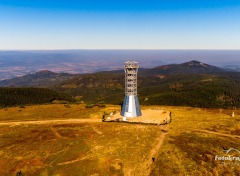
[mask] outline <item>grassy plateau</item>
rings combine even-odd
[[[240,150],[240,110],[235,110],[235,117],[232,117],[232,110],[220,109],[205,109],[185,107],[161,106],[142,106],[142,109],[160,109],[167,110],[172,112],[172,123],[163,126],[134,124],[111,122],[101,122],[102,115],[116,110],[118,114],[121,106],[109,105],[103,107],[85,108],[85,105],[81,105],[72,104],[68,105],[58,104],[50,104],[44,105],[6,108],[0,109],[0,175],[14,176],[20,171],[26,176],[119,176],[145,176],[150,175],[154,176],[191,175],[197,176],[240,175],[240,161],[224,161],[215,160],[215,156],[240,156],[240,153],[233,151],[227,154],[223,152],[223,148],[234,148]],[[56,120],[73,120],[67,123],[63,121],[60,122]],[[40,125],[39,121],[46,121]],[[31,121],[31,123],[26,123],[26,121]]]

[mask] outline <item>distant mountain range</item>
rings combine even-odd
[[[175,63],[177,64],[194,59],[214,65],[223,67],[227,65],[232,65],[240,67],[239,57],[240,59],[240,51],[236,50],[76,50],[36,51],[0,51],[0,80],[10,79],[28,74],[37,72],[41,70],[48,70],[57,73],[83,74],[88,73],[92,73],[102,71],[108,71],[122,69],[123,62],[130,60],[133,60],[139,62],[141,68],[152,68],[159,65]]]
[[[206,107],[218,107],[225,108],[240,107],[240,72],[229,72],[217,67],[197,61],[192,61],[179,64],[164,65],[153,68],[144,69],[140,67],[138,77],[138,90],[140,103],[143,105],[174,105],[183,106]],[[124,72],[122,68],[121,70],[109,71],[105,71],[87,74],[71,74],[55,73],[48,71],[41,71],[34,74],[29,74],[18,78],[2,81],[0,82],[0,86],[11,87],[29,87],[47,87],[59,92],[69,94],[88,103],[95,103],[99,102],[117,104],[121,104],[124,96]]]
[[[67,81],[74,79],[82,79],[89,76],[94,75],[107,75],[107,74],[116,76],[116,77],[121,75],[121,78],[124,78],[124,73],[122,68],[121,70],[99,72],[95,74],[79,74],[59,73],[55,73],[51,71],[45,70],[40,71],[32,74],[28,74],[23,76],[7,80],[0,81],[0,86],[5,87],[49,87],[53,86],[57,84],[61,84],[62,82]],[[165,77],[169,75],[178,74],[204,74],[219,73],[224,72],[224,70],[220,68],[206,64],[202,63],[203,62],[196,61],[192,61],[181,64],[176,64],[164,65],[153,68],[146,69],[142,69],[140,68],[139,72],[139,76],[144,77],[150,76],[161,77]]]
[[[176,64],[164,65],[156,67],[151,69],[147,69],[140,73],[142,76],[147,75],[147,76],[156,75],[160,76],[161,74],[165,75],[182,74],[207,74],[224,72],[224,70],[220,68],[203,63],[198,61],[192,60],[192,61],[180,64]]]
[[[32,74],[28,74],[23,76],[11,79],[0,81],[0,86],[5,87],[49,87],[53,85],[54,84],[59,83],[66,80],[71,79],[77,76],[78,75],[66,73],[55,73],[47,70],[43,70]]]

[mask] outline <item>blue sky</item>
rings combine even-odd
[[[67,0],[0,0],[0,50],[31,49],[240,49],[240,1],[234,0],[149,0],[148,1],[142,0],[135,1],[128,0]]]

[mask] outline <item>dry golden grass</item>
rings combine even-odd
[[[142,168],[137,166],[144,162],[148,156],[149,152],[156,143],[156,138],[162,133],[157,125],[153,127],[138,125],[110,123],[81,123],[83,124],[41,125],[26,125],[11,127],[3,125],[0,129],[0,165],[0,175],[15,175],[20,170],[27,175],[55,175],[68,176],[91,175],[95,174],[102,175],[123,175],[126,173],[137,174],[138,172],[143,173],[147,167]]]
[[[1,109],[0,110],[0,121],[14,121],[33,120],[37,120],[58,119],[72,119],[93,118],[101,118],[101,117],[105,111],[107,112],[117,110],[119,109],[119,106],[108,106],[105,108],[93,107],[95,108],[85,108],[86,104],[72,104],[68,105],[62,104],[48,104],[50,105],[45,105],[25,106],[24,108],[16,107]]]
[[[170,126],[168,135],[165,139],[163,145],[159,154],[160,156],[155,164],[155,168],[151,175],[153,176],[168,175],[192,175],[200,176],[211,175],[215,176],[222,175],[240,175],[240,161],[227,161],[223,162],[215,160],[215,156],[226,156],[229,154],[224,153],[222,147],[227,148],[234,148],[240,150],[240,136],[237,138],[231,134],[240,134],[239,122],[240,120],[239,111],[235,111],[236,117],[231,117],[232,110],[205,109],[182,107],[166,107],[172,110],[173,120]],[[235,153],[233,154],[239,156],[239,154]]]
[[[75,124],[53,123],[37,125],[31,124],[24,124],[16,126],[0,125],[0,175],[4,175],[15,176],[20,169],[25,175],[60,176],[98,175],[102,176],[113,175],[133,175],[142,176],[150,174],[154,176],[157,175],[195,175],[199,176],[212,175],[240,175],[240,165],[234,165],[234,163],[228,163],[224,165],[219,161],[214,160],[215,155],[224,155],[222,148],[233,148],[240,149],[240,138],[236,138],[240,133],[240,111],[235,111],[235,118],[231,117],[232,110],[188,108],[188,107],[146,106],[142,107],[143,111],[150,112],[149,109],[161,109],[165,111],[171,110],[173,116],[172,121],[168,126],[158,126],[120,123],[94,123],[90,122]],[[119,106],[115,106],[109,105],[105,108],[98,108],[86,109],[84,105],[71,105],[67,107],[61,104],[32,106],[24,108],[18,107],[0,110],[0,121],[44,120],[51,119],[86,119],[90,118],[101,119],[104,112],[119,111]],[[150,161],[154,155],[155,162]],[[165,129],[168,133],[163,132]]]

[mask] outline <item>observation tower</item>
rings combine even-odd
[[[125,69],[125,96],[121,111],[121,116],[125,117],[124,118],[125,121],[127,119],[125,118],[130,118],[137,117],[142,115],[138,98],[137,93],[137,74],[139,66],[137,62],[131,61],[127,61],[129,62],[125,62],[124,71]]]

